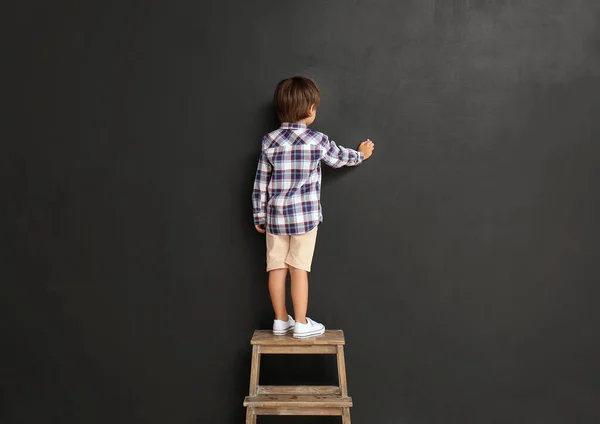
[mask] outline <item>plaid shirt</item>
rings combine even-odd
[[[253,212],[255,225],[266,224],[267,233],[278,235],[298,235],[310,231],[323,220],[320,200],[321,178],[321,161],[334,168],[359,165],[363,160],[364,155],[354,150],[338,146],[324,134],[308,129],[305,124],[289,123],[282,123],[279,129],[268,134],[262,140],[262,149],[257,169],[253,192]]]

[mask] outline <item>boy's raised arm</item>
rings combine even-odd
[[[329,167],[338,168],[345,166],[356,166],[371,155],[372,149],[368,152],[368,156],[365,155],[365,152],[342,147],[337,145],[326,136],[324,136],[321,142],[321,146],[323,150],[323,160]],[[372,144],[369,140],[362,143],[360,149],[361,149],[369,143]]]

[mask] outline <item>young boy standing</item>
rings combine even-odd
[[[324,325],[306,317],[308,302],[308,275],[310,271],[316,240],[318,226],[322,219],[320,199],[321,183],[321,161],[334,168],[357,165],[370,157],[375,145],[369,140],[362,142],[357,151],[338,146],[324,134],[307,128],[315,119],[320,100],[320,93],[315,83],[307,77],[296,76],[282,81],[277,85],[274,98],[278,116],[281,122],[280,128],[264,136],[253,191],[253,210],[255,229],[261,233],[266,233],[267,257],[267,271],[269,275],[269,291],[275,315],[273,333],[279,335],[288,334],[291,330],[296,338],[314,337],[325,333]],[[295,320],[287,312],[285,298],[286,294],[285,285],[288,271],[291,277],[291,290]]]

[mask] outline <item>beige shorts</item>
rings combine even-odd
[[[293,267],[310,272],[316,241],[318,226],[312,230],[302,235],[278,235],[266,234],[267,256],[267,272],[276,269]]]

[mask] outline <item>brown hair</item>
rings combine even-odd
[[[315,82],[306,77],[300,76],[295,76],[290,78],[280,81],[276,88],[274,98],[278,116],[281,122],[296,122],[306,118],[309,116],[307,112],[310,107],[314,104],[316,109],[320,103],[320,92]]]

